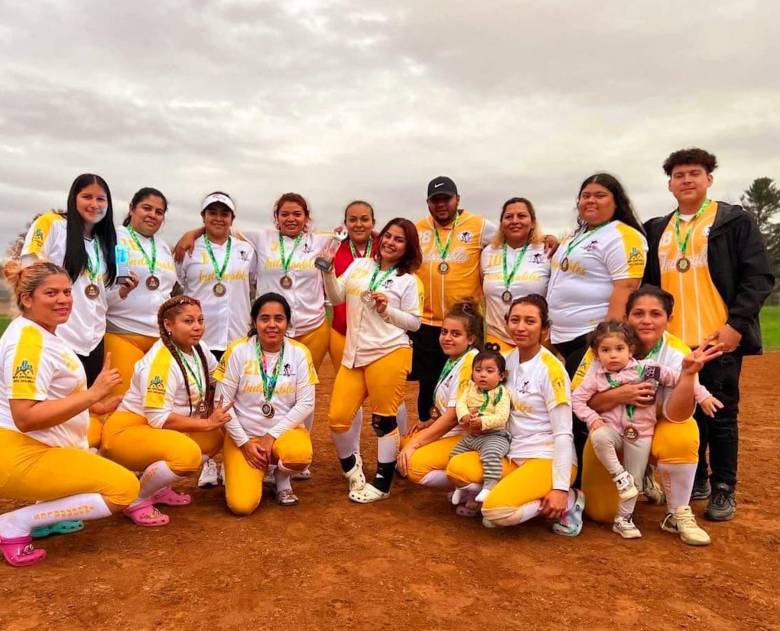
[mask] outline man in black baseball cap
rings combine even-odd
[[[438,176],[429,182],[428,187],[427,198],[429,202],[434,197],[438,195],[445,195],[449,197],[458,196],[457,186],[451,178],[444,176]]]

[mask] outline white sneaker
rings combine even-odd
[[[460,504],[465,501],[468,495],[466,486],[457,488],[449,494],[451,503],[456,506]]]
[[[363,470],[363,462],[360,454],[356,452],[355,456],[356,460],[355,464],[351,470],[347,472],[344,472],[344,476],[348,479],[349,485],[350,497],[351,499],[351,493],[363,489],[366,485],[366,479]]]
[[[479,492],[474,499],[477,503],[484,503],[490,493],[494,487],[489,488],[482,488]]]
[[[291,480],[307,480],[311,479],[312,475],[310,468],[307,468],[301,471],[296,471],[291,474]]]
[[[203,464],[198,481],[198,487],[203,488],[217,486],[219,482],[218,479],[219,475],[217,462],[210,458]]]
[[[388,493],[382,492],[370,484],[365,484],[362,488],[350,491],[348,496],[350,500],[357,503],[366,504],[386,499],[391,495]]]
[[[643,493],[648,502],[657,505],[662,505],[666,503],[666,497],[663,489],[654,477],[654,468],[649,465],[643,479]]]
[[[634,480],[630,473],[624,470],[624,471],[612,478],[616,486],[620,500],[628,500],[638,496],[638,490],[635,485]]]
[[[631,515],[625,518],[619,516],[615,518],[612,529],[615,533],[619,534],[625,539],[634,539],[641,538],[641,532],[634,524]]]
[[[678,534],[681,540],[688,545],[697,546],[709,545],[711,540],[707,532],[698,525],[690,506],[685,506],[677,509],[672,513],[667,513],[660,525],[662,530]]]

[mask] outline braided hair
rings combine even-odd
[[[202,304],[196,299],[186,295],[180,295],[168,299],[161,305],[158,311],[158,324],[161,340],[176,362],[184,379],[185,388],[187,392],[190,415],[192,414],[192,404],[191,393],[188,375],[177,348],[170,335],[163,324],[165,320],[173,321],[187,306],[196,306],[200,309]],[[214,390],[211,384],[205,355],[201,345],[197,344],[193,348],[198,355],[204,374],[204,382],[206,386],[204,394],[207,409],[209,413],[213,410]]]

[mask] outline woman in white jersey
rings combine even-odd
[[[695,405],[692,394],[666,388],[656,393],[654,386],[647,382],[626,384],[592,397],[588,404],[599,412],[611,409],[617,405],[658,406],[658,419],[651,447],[651,461],[655,463],[655,477],[661,484],[662,492],[651,492],[658,487],[650,472],[643,484],[646,496],[659,503],[666,502],[666,514],[661,523],[661,529],[678,535],[683,542],[689,545],[708,545],[711,538],[697,523],[689,504],[693,488],[698,458],[699,434],[696,422],[691,416]],[[684,359],[692,352],[683,342],[666,330],[674,310],[674,298],[670,293],[652,285],[643,285],[628,297],[625,319],[636,332],[639,342],[635,357],[642,359],[652,359],[671,369],[682,370]],[[582,487],[588,499],[585,512],[593,521],[612,522],[617,508],[618,497],[610,475],[595,455],[589,440],[584,449]],[[572,387],[577,387],[592,363],[593,354],[590,350],[585,356],[572,381]],[[714,346],[701,350],[705,354],[717,352],[720,348]]]
[[[394,474],[400,439],[397,420],[398,409],[403,399],[407,375],[411,367],[411,346],[406,332],[419,330],[422,314],[422,284],[414,273],[419,267],[422,259],[416,227],[408,219],[394,218],[380,231],[378,253],[372,257],[356,259],[339,278],[332,267],[324,276],[328,295],[333,304],[347,303],[347,337],[341,366],[335,380],[328,418],[342,469],[349,482],[349,499],[359,503],[368,503],[387,498]],[[359,450],[359,435],[349,431],[356,413],[367,397],[371,400],[372,427],[378,439],[378,459],[374,482],[366,485]]]
[[[515,525],[539,515],[556,520],[552,530],[560,535],[575,536],[581,531],[584,494],[569,487],[577,471],[571,429],[572,423],[570,382],[561,362],[541,344],[550,323],[545,298],[533,294],[514,300],[507,315],[507,330],[517,346],[507,357],[507,375],[506,386],[513,396],[508,428],[512,437],[510,451],[505,461],[502,478],[487,497],[482,507],[485,525]],[[459,486],[472,485],[476,490],[482,486],[482,468],[478,451],[453,456],[447,467],[447,476]]]
[[[249,326],[250,288],[254,280],[255,251],[251,244],[232,235],[231,229],[235,216],[235,205],[231,197],[221,192],[215,192],[206,196],[201,204],[201,214],[204,224],[203,232],[194,240],[193,251],[185,256],[178,268],[178,277],[184,294],[195,298],[201,303],[206,329],[203,339],[218,360],[233,339],[244,336]]]
[[[513,197],[506,201],[502,207],[499,230],[494,238],[481,254],[481,270],[483,291],[486,303],[486,326],[485,349],[508,353],[515,345],[507,333],[505,316],[509,306],[515,298],[533,293],[546,295],[551,264],[545,251],[544,235],[538,224],[534,207],[530,200],[520,197]]]
[[[572,236],[562,241],[552,260],[552,269],[547,292],[551,324],[550,333],[552,343],[563,358],[568,376],[572,377],[588,347],[587,338],[599,322],[608,319],[622,319],[629,294],[639,286],[645,268],[647,247],[643,227],[636,217],[630,201],[620,182],[610,174],[600,173],[584,179],[577,196],[578,227]],[[573,430],[577,455],[580,459],[587,433],[586,425],[575,417]]]
[[[273,464],[277,502],[285,507],[299,503],[290,483],[292,473],[307,468],[312,458],[312,443],[303,421],[314,411],[315,386],[318,382],[309,351],[304,345],[285,337],[292,311],[285,298],[277,293],[265,293],[254,302],[251,312],[252,326],[247,336],[234,341],[223,356],[215,374],[217,383],[216,398],[233,403],[232,418],[225,427],[227,434],[224,440],[225,489],[227,505],[234,514],[245,515],[252,513],[261,502],[263,475]]]
[[[73,350],[55,332],[69,317],[73,305],[72,286],[68,272],[50,262],[37,262],[23,269],[14,261],[5,266],[5,275],[16,296],[21,315],[13,320],[0,341],[0,498],[37,503],[0,515],[0,548],[7,562],[15,566],[30,565],[44,559],[47,552],[31,547],[31,530],[52,526],[65,518],[80,520],[101,518],[122,510],[134,501],[139,491],[138,481],[130,471],[88,451],[89,406],[103,399],[120,380],[118,371],[111,369],[109,355],[92,385],[87,388],[85,370]]]
[[[65,268],[73,284],[73,310],[68,320],[59,327],[57,334],[77,354],[85,369],[88,384],[92,383],[102,368],[104,351],[103,340],[106,328],[107,289],[113,285],[116,277],[115,252],[116,239],[110,190],[102,177],[92,174],[82,174],[75,179],[68,194],[66,213],[48,212],[36,218],[26,236],[21,253],[22,266],[26,266],[40,260],[47,260]],[[128,287],[119,290],[126,296]]]
[[[136,192],[131,201],[128,214],[117,231],[117,242],[128,254],[128,265],[135,287],[123,298],[118,289],[108,293],[107,330],[105,338],[105,351],[112,353],[114,364],[122,376],[122,382],[111,394],[122,396],[129,387],[135,365],[159,338],[157,312],[161,304],[169,298],[177,281],[175,265],[168,245],[157,234],[163,223],[167,209],[167,198],[158,190],[148,186]]]
[[[102,454],[134,471],[142,471],[140,493],[137,501],[123,512],[138,526],[163,526],[169,522],[168,516],[157,511],[153,504],[185,505],[190,503],[189,496],[177,494],[169,487],[197,471],[203,461],[220,450],[223,438],[222,426],[229,420],[228,406],[214,405],[211,376],[216,366],[216,360],[201,340],[204,331],[203,316],[198,300],[187,296],[176,296],[163,303],[158,312],[160,338],[136,365],[130,388],[125,394],[119,408],[106,421],[103,432]]]
[[[458,422],[456,414],[456,404],[459,397],[466,389],[471,380],[473,360],[480,348],[484,322],[474,301],[461,301],[455,303],[445,315],[442,324],[439,342],[447,360],[439,376],[434,392],[434,404],[431,414],[432,420],[423,428],[409,434],[397,459],[399,472],[415,483],[436,488],[446,488],[450,486],[446,473],[446,469],[452,450],[463,438],[464,428]],[[472,499],[477,493],[466,493],[457,509],[459,515],[473,515],[477,514],[477,506]]]

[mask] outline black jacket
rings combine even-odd
[[[707,257],[709,270],[714,284],[726,304],[728,311],[727,323],[742,335],[739,351],[746,355],[762,354],[762,345],[758,314],[764,302],[773,289],[775,279],[764,242],[754,217],[739,206],[717,201],[718,206],[708,239]],[[660,287],[660,268],[658,256],[658,248],[661,237],[674,212],[662,217],[653,218],[644,224],[649,247],[647,264],[643,281]]]

